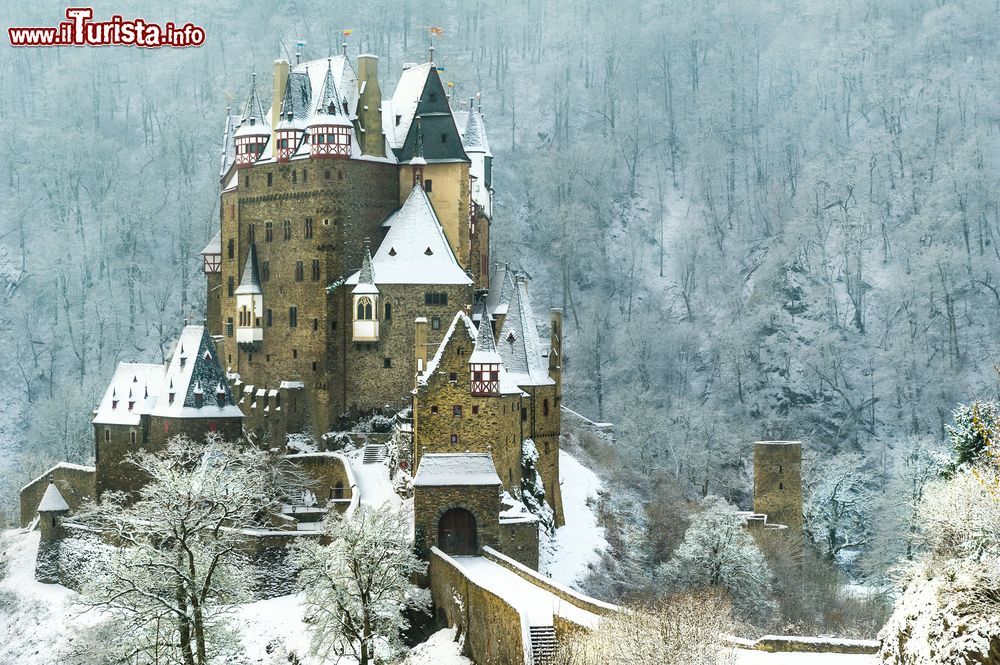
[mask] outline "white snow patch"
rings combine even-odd
[[[472,661],[461,654],[462,644],[456,641],[456,633],[454,627],[437,631],[425,642],[415,647],[400,665],[472,665]]]
[[[594,498],[603,484],[596,475],[565,451],[560,451],[560,478],[564,513],[566,525],[557,529],[555,536],[545,542],[540,553],[540,571],[562,584],[581,591],[579,581],[588,571],[590,565],[597,562],[601,553],[607,546],[604,529],[598,526],[595,512],[587,504],[588,498]]]
[[[781,652],[768,652],[756,650],[733,649],[734,665],[801,665],[805,663],[812,665],[874,665],[877,661],[875,655],[857,654]]]

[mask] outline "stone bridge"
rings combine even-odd
[[[430,566],[431,592],[439,623],[455,627],[464,638],[470,658],[479,665],[539,665],[550,662],[558,642],[572,632],[595,627],[602,617],[619,610],[617,606],[590,598],[561,585],[489,547],[482,547],[482,556],[451,556],[434,547],[431,551]]]

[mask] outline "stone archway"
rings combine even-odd
[[[471,512],[463,508],[452,508],[444,513],[439,520],[437,546],[447,554],[456,555],[474,555],[478,553],[476,519]]]

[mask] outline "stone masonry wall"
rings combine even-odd
[[[528,520],[506,521],[501,519],[499,526],[499,541],[496,549],[509,557],[537,571],[539,563],[539,524],[537,520]]]
[[[285,458],[303,469],[316,483],[310,489],[316,496],[317,504],[321,507],[326,507],[329,502],[336,500],[351,500],[351,482],[342,459],[333,453],[307,453],[301,454],[287,455]]]
[[[504,665],[524,665],[525,649],[521,615],[515,608],[498,596],[477,585],[464,576],[451,559],[439,551],[434,551],[431,556],[430,566],[431,594],[436,613],[439,619],[448,626],[457,628],[457,632],[465,638],[465,649],[469,657],[477,664]]]
[[[524,408],[528,409],[527,427],[524,436],[533,439],[539,454],[538,467],[546,490],[546,498],[555,513],[557,527],[565,523],[562,506],[561,489],[559,481],[559,455],[561,424],[561,411],[558,405],[558,385],[545,385],[525,387],[525,391],[531,395],[531,399],[525,400]]]
[[[436,371],[429,377],[426,385],[420,386],[414,399],[414,467],[419,468],[420,457],[425,453],[490,452],[498,474],[505,488],[516,496],[520,496],[521,478],[521,399],[519,395],[475,396],[471,394],[471,378],[468,360],[474,345],[461,327],[453,335],[443,353]],[[461,406],[461,416],[455,415],[455,406]],[[451,443],[451,435],[457,435],[457,443]]]
[[[48,486],[50,476],[69,506],[71,512],[76,512],[83,503],[96,497],[96,475],[93,467],[81,467],[65,465],[56,465],[27,485],[22,489],[19,496],[20,514],[20,524],[22,528],[27,527],[37,514],[37,508]]]
[[[495,547],[499,540],[499,495],[497,486],[463,486],[421,487],[414,487],[414,518],[415,528],[418,544],[422,533],[424,552],[429,552],[431,548],[438,545],[438,524],[444,513],[453,508],[463,508],[472,513],[476,520],[477,544],[479,549],[485,546]]]
[[[803,513],[801,467],[801,444],[797,442],[755,442],[754,447],[754,512],[766,514],[769,523],[787,525],[790,535],[801,535],[803,526]]]

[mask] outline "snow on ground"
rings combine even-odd
[[[303,619],[303,611],[299,595],[289,595],[260,601],[237,607],[229,619],[241,631],[246,660],[251,663],[268,663],[274,654],[294,653],[304,665],[308,665],[314,662],[307,657],[309,646],[309,638]]]
[[[574,606],[548,591],[528,581],[506,568],[483,557],[467,556],[453,556],[454,561],[461,567],[468,577],[477,584],[501,597],[527,617],[529,624],[542,626],[553,625],[553,615],[561,616],[583,626],[594,627],[600,622],[600,617],[586,610]]]
[[[415,647],[400,665],[472,665],[472,661],[461,655],[462,645],[455,641],[456,634],[454,628],[448,628],[435,633],[425,642]]]
[[[877,662],[875,655],[823,653],[780,652],[772,653],[754,650],[733,649],[732,653],[734,657],[733,665],[873,665]]]
[[[77,593],[59,585],[38,583],[34,578],[34,566],[40,534],[38,530],[27,533],[12,530],[0,533],[0,573],[5,575],[0,581],[0,642],[3,646],[4,661],[24,665],[49,665],[57,662],[56,651],[65,645],[69,636],[69,626],[73,620],[82,621],[71,608]]]
[[[360,504],[371,508],[375,508],[387,503],[398,509],[403,507],[404,501],[395,491],[388,472],[388,467],[383,463],[364,464],[362,459],[364,454],[364,448],[360,448],[347,454],[360,494]]]
[[[580,590],[578,582],[588,571],[588,566],[598,561],[599,553],[607,547],[603,528],[598,527],[595,513],[587,503],[588,498],[595,497],[602,484],[596,475],[565,451],[560,451],[560,474],[563,506],[566,524],[558,529],[554,537],[545,542],[540,553],[540,571],[562,584]]]

